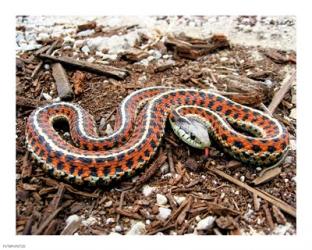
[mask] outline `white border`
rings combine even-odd
[[[225,1],[221,0],[215,1],[143,1],[139,2],[134,0],[121,2],[117,0],[109,1],[62,1],[58,0],[41,2],[33,0],[21,1],[12,0],[2,4],[0,28],[1,36],[1,67],[1,114],[1,166],[0,187],[1,197],[0,228],[0,248],[5,244],[26,244],[26,249],[34,250],[39,249],[120,249],[224,249],[307,249],[311,243],[312,228],[311,223],[311,192],[312,188],[311,181],[312,177],[311,168],[311,125],[311,73],[311,23],[309,1],[272,0],[246,1]],[[229,15],[244,14],[273,15],[297,15],[298,45],[297,49],[298,55],[298,99],[298,174],[297,178],[298,188],[297,210],[298,220],[297,236],[206,237],[185,236],[181,237],[124,237],[120,239],[112,237],[98,236],[73,237],[15,236],[15,180],[15,157],[15,100],[14,96],[15,86],[15,14],[46,15],[53,14],[62,15],[66,14],[77,15],[128,15],[181,14],[186,15],[195,14],[210,15],[225,14]]]

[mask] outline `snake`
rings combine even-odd
[[[96,123],[92,115],[76,103],[62,101],[49,103],[33,110],[26,121],[26,141],[27,147],[36,161],[42,164],[44,170],[56,178],[62,178],[71,183],[93,185],[109,184],[123,176],[132,176],[145,166],[155,155],[165,133],[165,127],[169,123],[177,137],[190,146],[199,149],[209,149],[213,140],[225,152],[235,159],[251,166],[270,166],[280,161],[285,155],[289,146],[289,135],[284,125],[271,116],[259,110],[238,103],[209,89],[179,88],[160,86],[154,86],[133,91],[122,101],[116,112],[114,129],[112,134],[104,136],[99,136],[97,130]],[[60,121],[67,122],[69,127],[71,141],[65,140],[54,126]]]

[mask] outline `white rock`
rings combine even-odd
[[[83,40],[76,40],[74,43],[73,47],[74,49],[79,48],[81,48],[83,46],[84,42]]]
[[[296,119],[296,108],[293,108],[291,111],[289,116],[294,119]]]
[[[110,200],[108,201],[104,204],[105,209],[106,208],[107,208],[111,207],[113,203],[112,200]]]
[[[169,171],[169,166],[167,162],[165,163],[161,166],[160,171],[162,174],[167,174]]]
[[[117,59],[117,55],[115,54],[103,54],[102,59],[105,60],[112,60],[113,61]]]
[[[127,233],[127,235],[142,235],[146,233],[146,231],[145,224],[142,222],[138,222],[134,224],[133,224],[131,228]]]
[[[81,220],[81,217],[75,214],[74,215],[70,215],[66,220],[66,225],[70,224],[77,221]]]
[[[296,140],[291,139],[289,142],[290,142],[289,146],[290,144],[290,149],[292,150],[296,150]]]
[[[116,225],[114,229],[116,233],[117,232],[121,232],[122,230],[121,226],[120,225]]]
[[[144,184],[143,189],[142,191],[144,196],[147,197],[151,195],[155,190],[155,188],[153,187],[147,186],[149,185],[145,185]]]
[[[87,219],[82,221],[82,224],[85,226],[89,226],[93,225],[97,222],[96,218],[95,218],[91,216],[92,217],[90,217]]]
[[[87,29],[89,30],[80,31],[82,32],[77,33],[77,36],[81,36],[86,37],[84,36],[89,36],[95,33],[96,32],[92,29]]]
[[[204,219],[200,220],[197,224],[197,225],[196,229],[199,230],[207,230],[212,228],[215,221],[216,217],[213,216],[209,216]]]
[[[174,200],[176,201],[179,206],[180,204],[181,206],[182,202],[184,202],[186,198],[182,196],[174,196]]]
[[[171,209],[162,207],[159,207],[159,214],[157,216],[158,219],[162,220],[166,220],[171,214]]]
[[[45,93],[42,93],[42,96],[47,100],[52,100],[52,98],[49,94]]]
[[[107,135],[110,135],[114,132],[110,124],[107,124],[107,126],[105,132]]]
[[[168,200],[167,200],[166,196],[165,196],[161,194],[157,194],[156,196],[156,200],[158,205],[163,205],[167,204]]]
[[[156,60],[161,58],[162,56],[161,52],[157,50],[150,50],[149,53],[153,58],[152,60],[155,59],[156,59]]]
[[[86,45],[82,47],[81,50],[83,52],[86,54],[88,54],[90,52],[90,48]]]
[[[45,41],[49,39],[50,38],[49,34],[45,33],[39,33],[38,38],[37,36],[37,41]]]
[[[145,221],[146,225],[150,225],[151,221],[148,219]]]
[[[94,57],[89,57],[87,60],[87,62],[92,63],[96,60],[95,59]]]
[[[115,231],[111,232],[110,231],[109,235],[115,236],[119,236],[122,235],[117,232],[113,232]]]
[[[240,179],[241,182],[244,182],[245,180],[245,176],[241,176]]]
[[[110,224],[115,222],[115,219],[113,218],[109,218],[106,220],[106,224]]]
[[[49,70],[50,69],[50,65],[48,64],[44,64],[44,69]]]

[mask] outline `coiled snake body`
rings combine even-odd
[[[98,136],[93,118],[89,113],[76,104],[62,102],[49,104],[34,110],[28,119],[26,129],[26,139],[29,149],[37,160],[43,164],[45,169],[55,176],[60,177],[79,184],[86,183],[96,184],[107,183],[124,175],[131,175],[138,169],[145,165],[155,153],[164,134],[166,121],[169,118],[175,132],[182,140],[195,147],[201,148],[209,146],[210,142],[204,131],[208,132],[221,147],[234,158],[251,165],[271,165],[281,160],[287,150],[289,142],[289,137],[285,127],[276,120],[260,111],[238,104],[220,95],[207,90],[185,89],[177,89],[166,87],[148,87],[134,92],[125,98],[118,109],[114,133],[109,136],[103,137]],[[64,119],[68,121],[72,139],[75,146],[63,140],[53,127],[54,122],[60,119]],[[238,132],[234,128],[247,131],[253,135],[248,135]]]

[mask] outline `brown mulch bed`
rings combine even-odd
[[[254,180],[259,177],[262,170],[249,167],[234,161],[219,148],[212,144],[209,159],[204,159],[202,151],[191,148],[180,141],[173,133],[170,128],[166,129],[165,137],[155,157],[138,176],[106,187],[96,187],[72,186],[49,176],[35,163],[29,159],[25,143],[25,125],[27,117],[35,107],[47,102],[42,93],[47,93],[54,98],[58,96],[51,68],[45,61],[34,79],[31,76],[41,60],[32,52],[25,52],[17,59],[16,74],[16,93],[17,97],[16,118],[16,191],[16,234],[71,234],[92,235],[116,233],[126,234],[135,222],[141,221],[146,225],[144,234],[181,234],[194,233],[198,222],[208,216],[215,216],[215,223],[207,230],[196,230],[197,234],[240,234],[257,232],[271,235],[281,225],[292,225],[289,234],[296,234],[296,216],[282,206],[296,207],[296,150],[292,148],[284,162],[279,166],[280,171],[265,182],[255,185]],[[235,92],[234,97],[243,96],[242,100],[252,105],[263,104],[268,107],[274,94],[280,89],[280,84],[286,77],[288,72],[295,70],[294,52],[289,53],[254,47],[231,45],[230,47],[200,55],[190,59],[165,46],[167,54],[172,54],[176,64],[162,67],[152,62],[146,67],[121,58],[110,65],[127,70],[129,74],[125,79],[117,79],[102,75],[64,66],[70,83],[76,92],[71,102],[78,103],[95,117],[101,136],[105,134],[106,123],[114,126],[115,117],[113,112],[123,99],[134,90],[149,86],[158,85],[205,88],[215,88],[223,92]],[[296,137],[296,120],[289,118],[290,112],[295,106],[291,98],[296,92],[293,84],[282,98],[273,115],[286,125],[293,141]],[[264,191],[266,197],[271,195],[280,200],[276,203],[267,201],[249,190],[223,177],[212,169],[217,169],[256,190]],[[168,200],[164,207],[171,209],[171,214],[166,220],[161,220],[158,215],[161,206],[156,203],[157,194],[163,194]],[[256,96],[254,92],[246,92],[245,86],[249,82],[263,86],[269,80],[274,84],[272,88]],[[78,215],[80,219],[68,229],[66,219],[72,215]],[[74,58],[71,50],[61,48],[56,54]],[[142,191],[144,185],[156,188],[152,194],[146,197]],[[86,60],[86,55],[80,52],[76,57]],[[179,204],[174,197],[186,198]],[[232,86],[235,81],[241,84],[241,88]],[[256,59],[254,54],[260,55],[262,59]],[[49,41],[45,45],[51,45],[54,41]],[[232,85],[229,80],[233,78]]]

